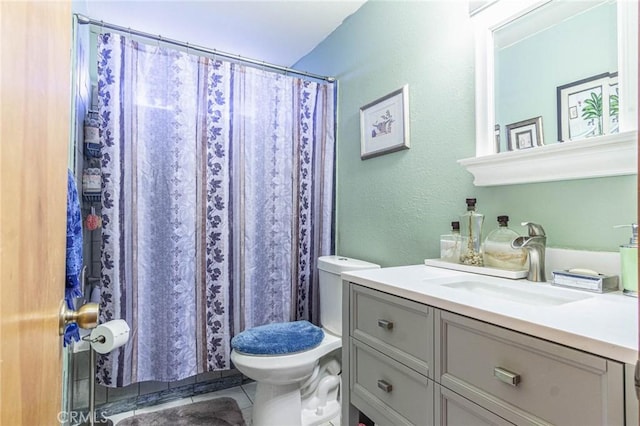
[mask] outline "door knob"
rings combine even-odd
[[[73,322],[76,322],[80,328],[87,329],[95,328],[98,323],[99,307],[99,303],[88,303],[83,305],[76,311],[68,308],[65,301],[63,300],[60,305],[59,316],[59,334],[63,336],[66,325]]]

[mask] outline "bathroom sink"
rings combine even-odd
[[[518,288],[513,286],[496,283],[491,283],[473,279],[468,279],[442,284],[442,287],[446,287],[480,296],[484,296],[507,301],[536,306],[552,306],[561,305],[591,298],[593,296],[565,291],[553,287],[535,288]]]

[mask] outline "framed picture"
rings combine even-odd
[[[362,160],[408,148],[410,147],[409,128],[408,85],[407,85],[360,108],[361,146],[361,156]]]
[[[537,117],[506,125],[507,142],[509,151],[519,150],[531,148],[543,145],[542,122],[542,116]]]
[[[604,73],[557,87],[558,141],[565,141],[576,140],[618,132],[618,120],[617,73]]]

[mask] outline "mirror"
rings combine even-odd
[[[508,125],[541,116],[541,144],[549,144],[618,132],[615,104],[617,83],[617,23],[615,1],[595,2],[550,2],[538,8],[494,31],[494,61],[495,121],[500,130],[500,144],[498,152],[528,148],[509,137]],[[559,107],[561,112],[571,108],[571,114],[558,114]],[[558,100],[558,87],[565,87]],[[559,126],[559,122],[568,120],[569,125]],[[612,114],[610,120],[604,120],[605,116]],[[565,131],[558,132],[559,127],[565,127]]]
[[[637,42],[638,2],[607,0],[570,1],[566,0],[499,0],[486,7],[471,18],[476,30],[476,157],[458,161],[474,175],[476,185],[484,186],[620,175],[636,173],[638,47]]]

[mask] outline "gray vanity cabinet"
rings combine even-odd
[[[349,329],[349,378],[351,403],[379,425],[426,425],[433,423],[434,382],[429,378],[433,376],[433,337],[434,329],[433,308],[421,304],[356,285],[351,285],[349,295],[350,304]]]
[[[343,297],[348,300],[343,318],[344,326],[343,377],[348,378],[348,394],[344,394],[343,426],[357,424],[357,412],[361,411],[378,425],[549,425],[624,425],[624,364],[607,359],[372,289],[352,283],[345,287]]]
[[[513,423],[520,425],[556,424],[561,425],[624,425],[624,401],[623,364],[570,348],[438,309],[436,334],[437,348],[435,367],[437,380],[441,385]]]

